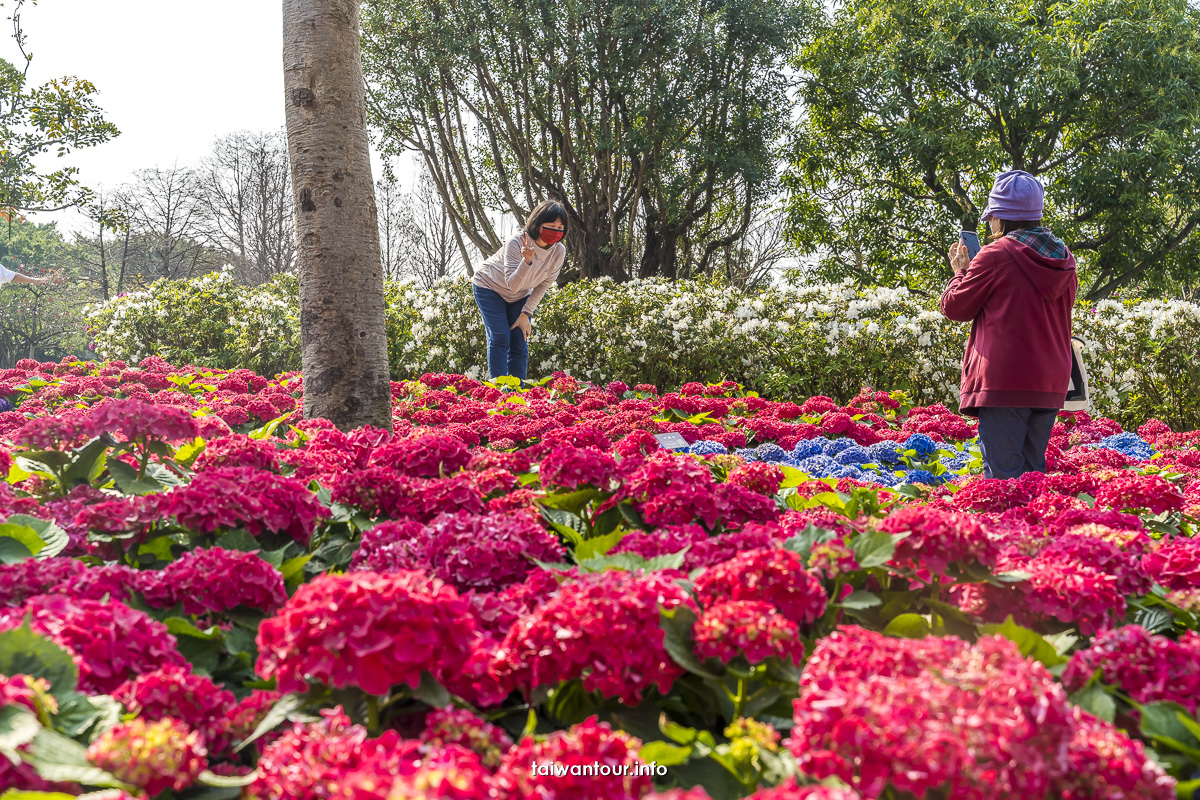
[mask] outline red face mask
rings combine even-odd
[[[562,231],[550,229],[543,226],[541,229],[540,238],[548,244],[554,244],[561,240],[565,232]]]

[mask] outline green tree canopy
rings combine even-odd
[[[523,221],[530,208],[547,198],[565,202],[573,219],[566,241],[570,260],[584,277],[679,276],[704,269],[714,253],[745,233],[756,205],[776,182],[779,144],[790,117],[785,61],[807,18],[805,0],[541,0],[515,4],[501,0],[376,0],[364,7],[364,65],[371,90],[369,113],[384,133],[384,150],[419,152],[450,215],[465,263],[477,261],[467,247],[489,254],[502,245],[490,214],[502,209]]]
[[[13,37],[25,61],[16,65],[0,58],[0,211],[7,216],[16,211],[55,210],[85,204],[92,194],[77,181],[78,168],[70,167],[48,170],[39,166],[38,158],[50,152],[61,158],[76,149],[103,143],[119,134],[117,128],[105,120],[94,98],[97,89],[88,81],[72,77],[56,79],[40,86],[29,86],[26,76],[33,56],[26,52],[26,37],[21,26],[21,11],[28,0],[15,0],[12,5]]]
[[[975,230],[995,173],[1012,168],[1028,170],[1047,184],[1047,222],[1075,251],[1091,300],[1131,287],[1150,292],[1187,289],[1200,278],[1200,13],[1185,0],[927,0],[848,0],[825,19],[797,56],[806,113],[793,139],[788,174],[790,232],[803,252],[818,256],[818,272],[827,277],[930,288],[950,275],[945,253],[961,228]]]

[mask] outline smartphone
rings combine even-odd
[[[978,236],[975,232],[969,231],[960,231],[960,240],[967,248],[969,256],[972,260],[977,255],[980,250],[980,244]]]

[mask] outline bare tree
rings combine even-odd
[[[205,213],[203,195],[199,179],[193,170],[174,165],[169,168],[154,168],[136,171],[134,181],[119,193],[119,203],[128,213],[132,239],[131,246],[126,252],[128,259],[128,272],[136,276],[138,282],[143,283],[159,278],[178,279],[193,277],[219,265],[220,255],[206,246],[204,232]]]
[[[359,0],[283,0],[284,45],[283,52],[287,133],[295,210],[300,299],[301,354],[304,377],[304,413],[307,418],[323,417],[345,431],[368,424],[391,431],[392,413],[385,316],[385,304],[378,224],[365,115],[365,84],[361,66]]]
[[[114,291],[114,277],[119,279],[119,272],[115,277],[113,272],[119,269],[122,262],[122,240],[127,240],[127,224],[123,211],[113,198],[101,188],[94,193],[92,202],[80,209],[91,225],[88,233],[77,232],[69,257],[73,262],[75,270],[86,283],[92,285],[94,293],[102,299],[107,300],[121,290]]]
[[[294,226],[289,164],[285,137],[281,133],[249,132],[242,131],[215,140],[210,154],[202,163],[197,177],[205,207],[204,231],[213,245],[233,255],[239,279],[246,283],[259,284],[278,274],[291,271],[295,258]]]
[[[473,271],[469,263],[464,264],[449,212],[442,202],[434,181],[428,173],[423,171],[419,177],[415,194],[409,203],[410,221],[411,258],[409,262],[409,270],[423,287],[429,288],[440,279],[456,274],[464,268],[470,275]]]
[[[382,267],[384,275],[388,280],[399,280],[406,276],[401,259],[406,249],[407,240],[411,239],[411,197],[401,191],[399,181],[390,170],[376,182],[375,191],[377,204]]]

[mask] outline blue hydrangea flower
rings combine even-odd
[[[823,439],[819,439],[803,440],[797,443],[792,451],[793,457],[797,459],[802,460],[812,456],[823,454]]]
[[[715,442],[707,440],[700,440],[684,448],[683,452],[700,455],[727,454],[728,450],[725,445]]]
[[[758,459],[755,448],[739,448],[734,451],[735,455],[739,456],[748,461],[758,461]]]
[[[778,462],[784,460],[789,452],[778,445],[773,443],[764,443],[755,448],[755,452],[759,460],[770,462]]]
[[[831,440],[824,443],[822,453],[827,456],[833,457],[847,449],[857,446],[853,440],[845,437]]]
[[[917,433],[909,437],[904,443],[903,448],[916,450],[919,457],[923,459],[933,454],[938,448],[938,444],[926,434]]]
[[[825,477],[828,472],[840,466],[831,458],[823,455],[816,455],[803,460],[800,464],[800,469],[814,477]]]
[[[1109,449],[1122,453],[1132,458],[1143,461],[1152,458],[1156,452],[1152,446],[1135,433],[1129,432],[1122,433],[1106,437],[1094,445],[1094,447]]]
[[[6,412],[16,410],[12,403],[8,400],[4,398],[0,398],[0,412]]]
[[[864,471],[864,480],[868,480],[886,487],[894,487],[903,480],[887,470],[871,470],[869,471]]]
[[[940,461],[948,470],[955,471],[965,468],[971,460],[971,453],[963,451],[952,457],[943,457]]]
[[[843,465],[838,467],[830,472],[827,477],[838,478],[851,478],[857,480],[865,480],[866,476],[863,470],[856,465]]]
[[[848,448],[837,454],[834,458],[839,464],[847,465],[856,464],[862,464],[872,462],[872,457],[868,449],[857,445],[852,447]]]
[[[871,445],[867,449],[871,457],[869,462],[884,465],[894,465],[900,463],[899,453],[903,449],[898,443],[891,441],[882,441]]]
[[[911,484],[916,483],[920,483],[932,485],[937,485],[941,483],[941,479],[935,476],[927,470],[918,470],[909,470],[905,475],[905,482]]]

